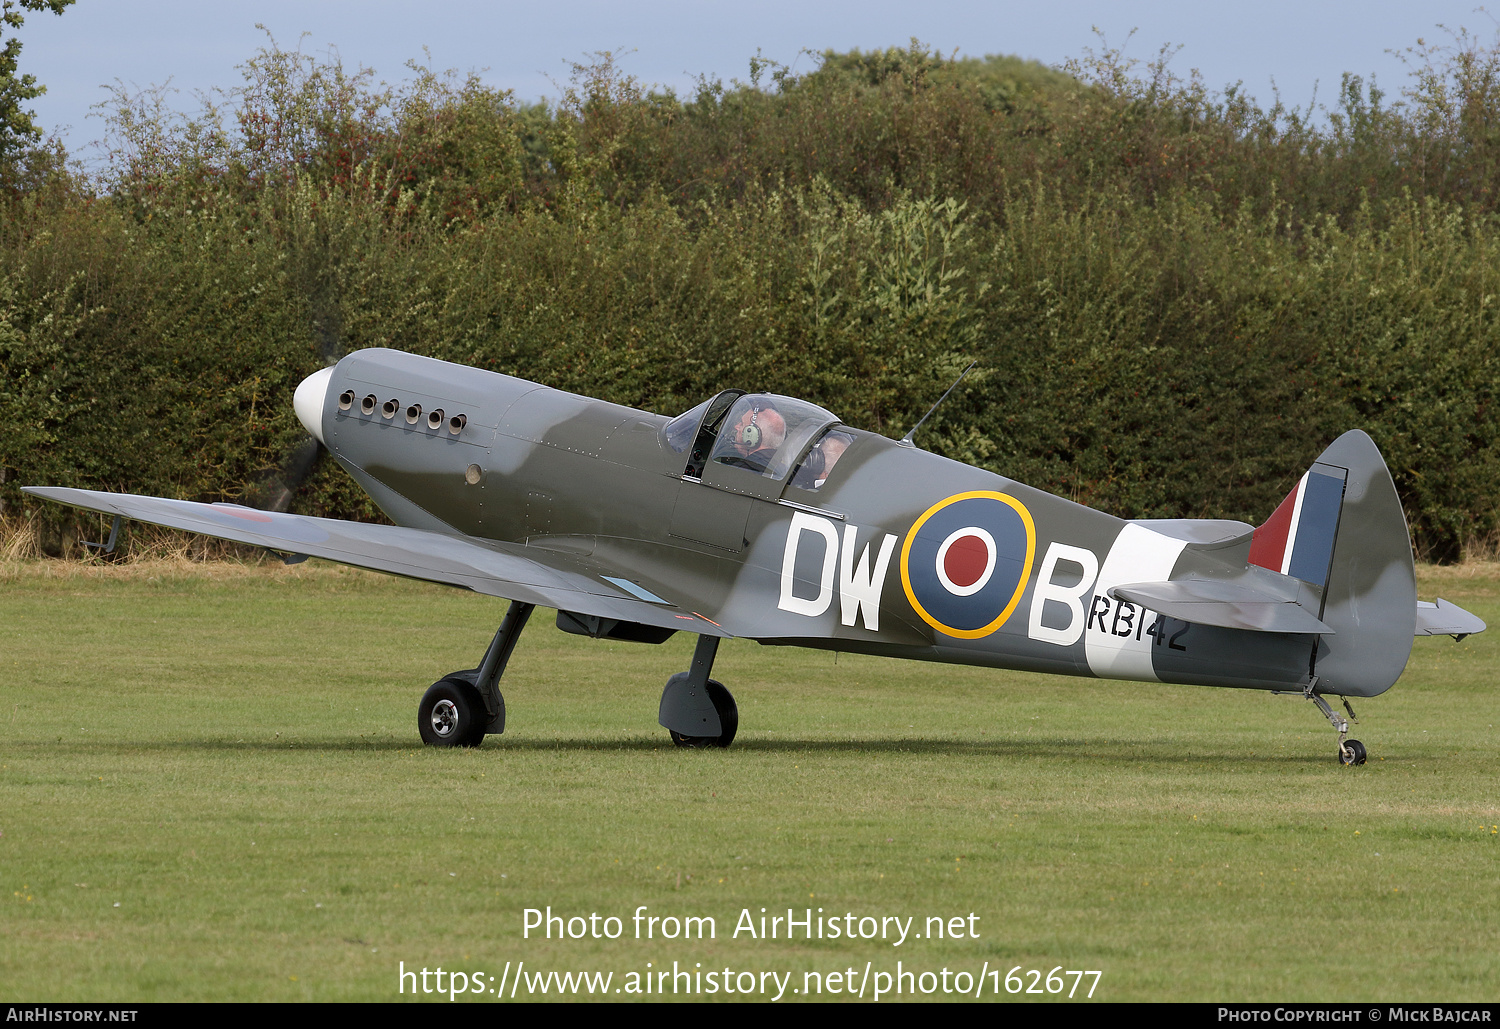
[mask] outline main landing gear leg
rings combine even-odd
[[[1317,706],[1338,733],[1339,760],[1342,765],[1364,765],[1367,760],[1367,753],[1362,743],[1357,740],[1348,740],[1349,723],[1332,709],[1320,693],[1316,693],[1317,677],[1313,677],[1303,689],[1304,694]],[[1354,718],[1354,713],[1346,697],[1341,699],[1351,718]]]
[[[674,744],[684,747],[728,747],[736,735],[738,723],[737,705],[728,690],[719,682],[709,678],[720,641],[716,636],[700,635],[695,651],[690,671],[673,675],[664,687],[659,710],[659,724],[668,729]]]
[[[418,720],[421,738],[427,745],[450,747],[458,746],[473,747],[479,746],[485,735],[503,733],[505,724],[505,705],[498,684],[521,632],[534,609],[532,604],[512,602],[479,667],[474,669],[450,673],[428,688],[419,705]]]

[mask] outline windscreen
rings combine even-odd
[[[712,400],[711,398],[672,419],[664,429],[666,444],[676,453],[683,453],[693,441],[704,414]]]

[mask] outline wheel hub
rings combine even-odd
[[[455,732],[458,721],[458,712],[456,706],[451,700],[441,699],[434,705],[431,714],[431,722],[433,730],[438,736],[446,738]]]

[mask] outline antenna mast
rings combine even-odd
[[[962,380],[977,364],[976,359],[965,369],[926,414],[898,441],[898,445],[909,447],[914,447],[913,437],[918,430],[957,387]]]

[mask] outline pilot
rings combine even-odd
[[[784,418],[771,402],[758,398],[746,406],[730,429],[728,450],[717,458],[721,463],[744,468],[760,473],[768,468],[776,452],[785,440],[787,428]]]

